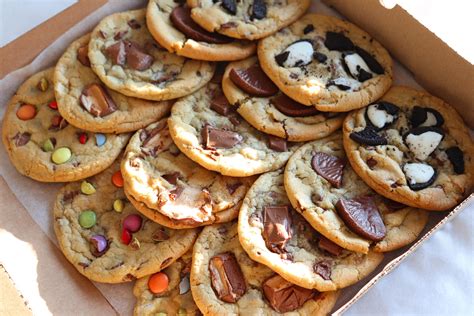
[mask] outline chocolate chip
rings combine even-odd
[[[326,260],[316,262],[313,266],[313,271],[323,278],[325,280],[330,280],[331,278],[332,269],[332,265],[330,261]]]
[[[303,32],[305,35],[313,31],[314,31],[314,26],[312,24],[308,24],[303,30]]]
[[[346,161],[338,157],[321,152],[316,152],[311,160],[311,164],[316,173],[325,179],[333,186],[337,188],[340,188],[342,184],[343,172],[344,166],[345,168]]]
[[[246,293],[247,288],[244,276],[234,254],[229,252],[216,255],[211,258],[209,264],[209,269],[212,287],[218,298],[223,301],[229,303],[235,303]]]
[[[366,163],[369,167],[371,169],[377,165],[377,161],[374,158],[370,157],[366,162]]]
[[[233,183],[229,183],[231,184],[227,183],[226,186],[227,190],[231,196],[232,195],[233,195],[238,188],[243,185],[241,182],[237,182]]]
[[[257,19],[259,20],[265,18],[267,14],[267,7],[264,0],[254,0],[252,7],[251,20]]]
[[[459,147],[455,146],[449,148],[445,151],[448,157],[453,166],[454,172],[457,174],[463,174],[465,170],[465,166],[463,152]]]
[[[65,192],[62,199],[64,203],[67,203],[73,200],[79,193],[79,191],[69,191]]]
[[[279,152],[284,152],[288,151],[287,142],[285,139],[271,135],[267,135],[268,139],[268,147],[273,150]]]
[[[373,127],[367,126],[364,130],[356,132],[352,132],[350,135],[350,138],[355,141],[361,144],[369,145],[373,146],[380,145],[385,145],[388,143],[386,138],[385,137],[378,134]]]
[[[152,234],[152,240],[157,242],[162,241],[168,240],[170,237],[168,233],[166,232],[165,228],[162,227],[158,229]]]
[[[319,248],[326,251],[331,254],[335,256],[339,256],[342,252],[343,248],[341,248],[341,247],[330,240],[323,236],[320,236],[319,240],[318,245]]]
[[[237,5],[235,0],[222,0],[221,2],[221,6],[229,13],[233,15],[235,15],[237,12]],[[214,4],[216,1],[214,0]]]
[[[339,215],[351,231],[363,237],[373,241],[380,241],[386,236],[386,229],[377,207],[372,196],[360,196],[355,198],[349,199],[341,198],[336,204],[336,209]]]
[[[208,149],[217,148],[231,148],[243,141],[243,136],[235,132],[221,129],[214,128],[209,125],[205,125],[201,132],[202,136],[203,142],[204,147]]]
[[[143,52],[141,48],[138,44],[128,41],[125,42],[126,58],[127,64],[131,69],[142,71],[147,69],[151,66],[154,61],[154,57]]]
[[[403,204],[393,200],[386,198],[384,198],[383,201],[385,205],[389,211],[396,211],[407,207],[407,206]]]
[[[288,116],[295,117],[301,117],[312,116],[320,114],[320,113],[315,107],[311,106],[306,106],[295,101],[284,94],[280,94],[270,100],[271,104],[275,106],[280,112]]]
[[[423,126],[427,126],[440,127],[444,123],[444,119],[440,113],[434,109],[415,106],[412,111],[411,118],[410,116],[410,121],[413,127]]]
[[[321,200],[322,202],[322,196],[318,193],[313,193],[311,196],[311,201],[315,204],[317,205]]]
[[[162,179],[163,178],[169,183],[173,185],[176,185],[178,180],[180,176],[180,173],[178,172],[174,172],[174,173],[162,175]]]
[[[210,106],[210,108],[221,115],[226,116],[232,111],[232,107],[223,93],[219,93],[215,95],[211,101]]]
[[[324,63],[326,62],[328,57],[324,54],[319,52],[314,52],[313,55],[314,59],[315,59],[320,63]]]
[[[293,311],[303,306],[306,302],[314,297],[317,291],[300,287],[287,281],[278,275],[274,275],[265,281],[262,285],[263,291],[266,298],[273,309],[279,313],[285,313]]]
[[[104,117],[114,112],[118,109],[115,103],[105,88],[98,84],[94,83],[85,87],[82,92],[80,99],[82,106],[90,113],[94,116],[99,117]]]
[[[18,132],[13,138],[14,141],[16,146],[19,147],[26,145],[30,140],[31,136],[31,134],[27,132],[23,132],[23,133]]]
[[[278,253],[285,253],[287,249],[285,249],[287,242],[291,239],[292,235],[291,228],[291,218],[289,212],[289,207],[285,205],[276,205],[274,206],[264,206],[263,215],[264,226],[263,235],[267,248],[273,252]]]
[[[289,51],[283,51],[283,52],[275,56],[275,60],[279,66],[284,67],[284,63],[287,59],[290,53]]]
[[[133,29],[137,29],[141,28],[141,25],[137,20],[133,19],[132,19],[127,22],[127,24]]]
[[[90,67],[90,61],[88,57],[88,46],[87,44],[83,46],[82,46],[77,49],[77,58],[82,65],[88,67]]]
[[[122,39],[124,35],[128,33],[128,30],[125,30],[117,32],[114,36],[114,40],[118,40]]]
[[[258,64],[255,64],[250,67],[246,69],[240,69],[236,70],[235,68],[231,69],[229,76],[232,82],[244,91],[252,95],[262,97],[268,97],[273,95],[278,92],[278,88],[268,77],[263,71]]]
[[[324,43],[326,47],[330,50],[345,51],[350,51],[354,49],[354,45],[352,41],[347,37],[344,34],[335,32],[327,32],[326,34],[326,38]]]
[[[235,22],[225,22],[227,23],[223,23],[221,26],[221,29],[225,29],[234,28],[238,26],[239,25]]]
[[[363,59],[372,72],[376,73],[377,74],[382,74],[384,73],[384,69],[372,55],[363,49],[357,46],[355,48],[356,53]]]
[[[126,52],[125,45],[123,41],[120,41],[106,48],[105,52],[111,59],[113,64],[124,66],[126,62]]]

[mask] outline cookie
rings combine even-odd
[[[253,175],[277,169],[284,165],[292,153],[301,144],[297,143],[287,143],[285,139],[265,134],[252,127],[236,113],[234,107],[230,105],[223,94],[219,85],[211,83],[193,94],[181,99],[173,106],[171,115],[168,122],[172,138],[182,152],[205,168],[219,172],[224,175],[240,177]]]
[[[428,220],[428,213],[422,210],[409,207],[383,198],[368,187],[347,162],[342,142],[342,134],[338,132],[326,138],[309,143],[301,147],[290,159],[286,167],[284,177],[285,187],[292,205],[317,231],[336,244],[346,249],[367,254],[370,246],[374,245],[374,250],[384,252],[394,250],[404,246],[414,241],[422,231]]]
[[[110,133],[120,133],[134,131],[146,126],[158,120],[168,114],[172,105],[171,101],[154,102],[125,96],[113,90],[107,89],[91,69],[87,54],[90,35],[85,35],[72,43],[56,64],[54,75],[54,87],[59,113],[71,124],[79,128],[95,132]]]
[[[359,176],[371,187],[381,195],[404,204],[435,211],[447,210],[455,206],[471,193],[474,179],[474,146],[468,130],[462,119],[454,109],[443,101],[427,93],[404,87],[393,87],[380,100],[366,108],[350,113],[346,119],[343,126],[344,144],[350,163]]]
[[[340,292],[320,292],[300,287],[289,282],[265,266],[250,259],[240,245],[236,223],[232,222],[225,224],[206,226],[199,236],[193,249],[193,258],[191,270],[191,291],[197,305],[204,315],[327,315],[332,309]]]
[[[3,121],[2,134],[3,142],[13,165],[22,174],[38,181],[49,182],[58,182],[73,181],[91,176],[102,171],[112,164],[126,144],[130,136],[129,134],[116,135],[86,132],[69,124],[58,112],[53,89],[53,67],[33,75],[23,83],[8,104]]]
[[[192,255],[192,251],[189,251],[163,271],[147,276],[136,281],[133,291],[133,293],[137,300],[134,310],[134,315],[139,316],[159,316],[172,315],[185,316],[183,315],[195,316],[202,315],[194,302],[190,289],[190,274]]]
[[[159,44],[164,47],[170,52],[193,59],[213,61],[227,61],[244,59],[256,52],[256,44],[249,41],[241,41],[230,38],[217,33],[211,33],[202,28],[191,19],[191,10],[187,5],[171,0],[150,0],[147,9],[147,25],[150,32]]]
[[[208,62],[187,59],[168,52],[157,44],[147,29],[145,19],[146,9],[116,13],[103,19],[92,32],[89,47],[88,56],[93,70],[104,84],[110,88],[128,96],[157,101],[172,99],[188,95],[206,84],[212,77],[214,70],[214,65]]]
[[[175,228],[188,228],[229,221],[237,217],[241,202],[253,181],[253,178],[236,178],[226,177],[203,168],[179,151],[171,138],[166,120],[161,120],[139,131],[132,137],[126,150],[122,164],[122,172],[124,179],[125,191],[139,211],[151,219],[165,226]]]
[[[197,230],[172,230],[155,223],[140,215],[134,207],[126,200],[123,190],[123,182],[120,172],[120,164],[118,160],[110,167],[100,174],[82,181],[70,183],[61,189],[57,196],[54,208],[54,228],[61,250],[74,267],[89,279],[100,282],[117,283],[129,281],[146,276],[164,269],[174,262],[191,248],[197,236]]]
[[[308,141],[325,137],[341,127],[344,117],[343,115],[336,113],[321,112],[312,107],[305,106],[291,99],[279,91],[266,75],[260,67],[256,57],[252,57],[245,60],[231,63],[227,66],[222,83],[223,91],[229,102],[237,108],[237,112],[248,122],[259,131],[292,141]]]
[[[307,14],[292,25],[260,41],[258,47],[258,54],[261,67],[277,86],[289,97],[305,105],[314,106],[320,111],[335,112],[344,112],[365,106],[381,97],[389,88],[392,82],[392,61],[387,51],[375,40],[368,34],[349,22],[340,20],[334,17],[312,14]]]
[[[216,1],[212,0],[188,0],[187,3],[192,9],[191,14],[192,19],[206,30],[212,32],[216,32],[233,38],[254,40],[263,38],[276,32],[280,29],[296,21],[308,8],[311,2],[308,0],[289,0],[285,1],[269,0],[244,0],[240,1],[232,0]]]

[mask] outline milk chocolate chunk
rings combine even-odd
[[[252,7],[251,20],[257,19],[259,20],[265,18],[267,14],[267,7],[264,0],[254,0]]]
[[[132,69],[142,71],[148,69],[152,64],[154,60],[153,56],[149,55],[142,51],[141,47],[137,44],[126,40],[125,44],[126,56],[126,61],[128,66]]]
[[[172,144],[172,140],[168,137],[164,137],[160,132],[162,130],[166,127],[166,123],[157,126],[147,133],[146,137],[143,142],[141,147],[144,154],[149,155],[156,158],[156,154],[167,148]]]
[[[361,144],[363,144],[371,146],[382,145],[386,145],[387,143],[387,139],[377,133],[374,127],[368,126],[363,130],[357,132],[353,132],[350,134],[350,138],[355,141]]]
[[[333,186],[337,188],[340,188],[342,184],[343,170],[345,166],[346,161],[338,157],[321,152],[316,152],[313,157],[311,163],[312,167],[316,173],[325,179]]]
[[[237,5],[235,0],[222,0],[221,3],[221,5],[226,11],[232,15],[235,15],[237,12]],[[213,0],[214,4],[215,3],[219,1]]]
[[[163,178],[168,182],[173,185],[176,185],[177,183],[178,177],[179,179],[180,173],[178,172],[174,172],[174,173],[162,175],[162,179]]]
[[[324,43],[326,47],[330,50],[343,51],[350,51],[354,49],[354,45],[352,41],[347,37],[344,34],[335,32],[327,32],[326,34],[326,38]]]
[[[336,204],[336,208],[339,215],[351,231],[363,237],[373,241],[380,241],[386,236],[386,229],[377,207],[372,196],[360,196],[355,198],[349,199],[341,198]]]
[[[320,276],[325,280],[330,280],[331,278],[332,269],[332,265],[330,261],[326,260],[316,262],[313,266],[313,271]]]
[[[396,211],[407,207],[407,206],[403,204],[393,200],[386,198],[383,199],[385,205],[389,211]]]
[[[235,303],[245,294],[247,287],[243,274],[234,254],[229,252],[227,252],[211,257],[209,264],[209,268],[211,279],[211,286],[220,300],[230,303]]]
[[[87,44],[83,46],[82,46],[77,49],[77,58],[81,64],[87,67],[90,67],[90,61],[88,57],[88,46]]]
[[[236,145],[242,142],[243,136],[235,132],[216,128],[209,126],[211,125],[206,125],[202,130],[201,135],[202,133],[203,142],[204,146],[208,149],[213,148],[231,148]]]
[[[80,99],[82,106],[90,113],[94,116],[99,117],[104,117],[114,112],[118,109],[115,103],[105,88],[98,84],[94,83],[85,87],[81,94]]]
[[[444,123],[444,119],[440,113],[434,109],[415,106],[412,111],[411,118],[410,116],[410,121],[413,127],[423,126],[430,127],[440,127]]]
[[[273,252],[278,253],[282,253],[286,252],[285,248],[287,243],[292,237],[291,224],[291,218],[289,212],[289,207],[285,205],[277,205],[273,206],[264,206],[263,218],[264,224],[263,236],[265,240],[267,248]]]
[[[223,93],[217,93],[219,94],[215,95],[211,101],[210,108],[221,115],[226,116],[232,111],[232,107]]]
[[[465,170],[464,158],[462,150],[459,147],[455,146],[447,149],[446,152],[448,158],[452,164],[454,169],[455,173],[459,174],[463,174]]]
[[[323,236],[320,236],[318,244],[318,246],[321,250],[322,249],[335,256],[339,256],[342,252],[343,248],[341,248],[341,247],[330,240]]]
[[[384,72],[384,68],[378,62],[373,55],[372,55],[365,50],[360,47],[356,46],[355,45],[355,50],[358,55],[363,59],[372,72],[376,73],[377,74],[383,74]]]
[[[186,37],[194,40],[203,42],[219,44],[230,43],[232,39],[217,33],[212,33],[205,30],[192,20],[191,15],[191,11],[190,7],[186,6],[178,6],[171,12],[170,19],[174,26],[180,31],[186,35]]]
[[[278,152],[284,152],[288,151],[287,142],[285,139],[278,137],[270,135],[268,135],[269,148]]]
[[[262,286],[264,294],[273,309],[280,313],[284,313],[296,310],[305,304],[306,302],[314,297],[316,293],[314,290],[303,288],[293,284],[287,281],[278,275],[274,275],[265,281]]]
[[[127,22],[127,24],[133,29],[137,29],[141,28],[141,25],[137,20],[133,19],[132,19]]]
[[[280,94],[270,100],[271,104],[275,106],[280,112],[288,116],[295,117],[303,117],[316,115],[320,113],[315,107],[310,106],[306,106],[295,101],[284,94]]]
[[[263,71],[258,64],[256,64],[246,69],[231,69],[229,76],[230,76],[231,81],[241,89],[251,95],[261,97],[268,97],[273,95],[278,92],[278,88],[268,77]]]
[[[31,134],[27,132],[21,133],[18,132],[13,138],[14,141],[16,146],[19,147],[26,145],[30,140],[31,136]]]
[[[124,66],[126,62],[126,50],[125,45],[123,41],[120,41],[106,48],[105,52],[111,59],[113,64]]]

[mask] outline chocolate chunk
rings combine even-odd
[[[94,83],[85,87],[82,92],[80,99],[82,106],[90,113],[94,116],[99,117],[103,117],[108,115],[116,111],[117,107],[113,100],[105,88],[98,84]]]
[[[320,63],[324,63],[326,62],[328,57],[324,54],[319,52],[314,52],[313,55],[314,59],[315,59]]]
[[[287,142],[285,139],[271,135],[267,135],[268,139],[268,146],[269,148],[278,152],[284,152],[288,151]]]
[[[16,146],[19,147],[26,145],[30,140],[31,136],[31,134],[27,132],[21,133],[18,132],[13,138],[14,141]]]
[[[127,22],[127,24],[133,29],[137,29],[141,28],[141,25],[137,20],[133,19],[132,19]]]
[[[152,234],[152,240],[157,242],[167,240],[171,237],[169,235],[166,231],[165,228],[162,227],[158,229]]]
[[[267,7],[264,0],[254,0],[252,7],[251,20],[257,19],[259,20],[265,18],[267,14]]]
[[[107,55],[111,58],[113,64],[124,66],[126,62],[126,52],[125,45],[123,41],[119,41],[119,42],[108,47],[107,47],[105,51]]]
[[[369,126],[367,126],[364,130],[356,132],[352,132],[350,135],[350,138],[358,143],[372,146],[381,145],[385,145],[387,144],[387,140],[385,137],[378,134],[373,127]]]
[[[448,158],[452,164],[454,169],[455,173],[459,174],[463,174],[465,170],[465,168],[463,152],[459,147],[455,146],[447,149],[446,152]]]
[[[413,127],[423,126],[427,126],[440,127],[444,123],[444,119],[441,114],[437,111],[433,109],[429,108],[424,108],[417,106],[415,106],[412,111],[410,121]]]
[[[267,248],[273,252],[278,253],[282,253],[286,252],[285,248],[287,243],[292,237],[291,226],[291,218],[289,212],[289,207],[285,205],[277,205],[273,206],[265,206],[263,214],[264,227],[263,234]]]
[[[431,153],[436,149],[444,137],[444,132],[441,128],[433,127],[418,127],[411,130],[404,135],[403,138],[407,146],[414,155],[415,158],[419,160],[426,160]]]
[[[155,157],[158,152],[170,146],[172,142],[171,139],[166,137],[166,135],[162,135],[161,131],[168,125],[164,122],[160,124],[147,133],[146,139],[142,142],[142,151],[145,155],[149,155]]]
[[[263,71],[258,64],[255,64],[250,67],[246,69],[240,69],[236,70],[235,68],[231,69],[229,76],[232,82],[244,91],[254,96],[264,97],[268,97],[273,95],[278,92],[278,88],[268,77]]]
[[[312,24],[308,24],[303,30],[303,32],[305,35],[313,31],[314,31],[314,26]]]
[[[243,141],[243,136],[235,132],[221,129],[214,128],[209,125],[205,125],[201,132],[203,140],[203,144],[206,149],[217,148],[231,148]]]
[[[340,188],[342,184],[343,172],[344,166],[345,168],[346,161],[338,157],[321,152],[316,152],[311,160],[311,164],[316,173],[325,179],[333,186],[337,188]]]
[[[326,47],[330,50],[345,51],[350,51],[354,49],[354,45],[352,41],[342,33],[331,32],[327,32],[326,34],[326,38],[324,43]]]
[[[372,55],[363,49],[357,46],[355,48],[356,53],[363,59],[372,72],[376,73],[377,74],[382,74],[384,73],[384,69]]]
[[[313,266],[313,271],[323,278],[325,280],[330,280],[331,278],[332,269],[332,265],[330,261],[326,260],[321,260],[323,261],[316,262]]]
[[[149,55],[142,51],[141,47],[137,44],[129,41],[124,42],[126,53],[126,61],[128,66],[132,69],[142,71],[147,69],[153,64],[154,60],[153,56]]]
[[[233,15],[235,15],[237,12],[237,5],[235,0],[222,0],[221,5],[227,12]],[[216,1],[214,0],[214,4]]]
[[[191,15],[191,8],[187,6],[178,6],[173,9],[170,16],[170,19],[174,26],[180,31],[186,35],[186,37],[194,40],[203,42],[219,44],[230,43],[232,39],[217,33],[212,33],[205,30],[192,20]]]
[[[180,173],[178,172],[174,172],[174,173],[162,175],[162,179],[163,178],[168,182],[173,185],[176,185],[178,180],[180,176]]]
[[[283,51],[283,52],[275,56],[275,60],[279,66],[284,67],[284,62],[288,59],[290,52],[288,51]]]
[[[211,82],[214,83],[220,84],[222,81],[223,76],[225,72],[225,70],[228,64],[228,62],[217,62],[214,74],[212,78],[211,77]]]
[[[51,125],[49,128],[49,130],[58,131],[64,129],[68,124],[68,122],[60,115],[54,115],[51,119]]]
[[[317,115],[321,113],[313,106],[306,106],[295,101],[284,94],[280,94],[270,100],[271,104],[275,106],[280,112],[288,116],[295,117],[303,117]]]
[[[396,211],[407,207],[407,206],[403,204],[393,200],[386,198],[383,199],[385,205],[389,211]]]
[[[318,244],[318,246],[321,250],[322,249],[335,256],[339,256],[342,252],[343,248],[341,248],[341,247],[330,240],[323,236],[320,236]]]
[[[232,111],[232,107],[223,93],[217,93],[211,101],[210,108],[221,115],[226,116]]]
[[[355,198],[349,199],[341,198],[336,204],[336,208],[339,215],[351,231],[363,237],[373,241],[380,241],[386,236],[386,229],[377,207],[375,204],[372,196],[360,196]]]
[[[373,158],[372,157],[370,158],[366,161],[366,164],[370,167],[368,168],[372,169],[377,165],[377,161]]]
[[[128,32],[128,30],[121,30],[123,31],[118,31],[114,36],[114,40],[118,40],[117,41],[123,38]]]
[[[227,22],[222,24],[221,27],[221,29],[228,29],[237,27],[239,25],[235,22],[234,22],[230,21],[232,22]]]
[[[243,185],[241,182],[234,182],[236,183],[226,184],[227,191],[228,191],[230,195],[233,195],[238,188]]]
[[[262,285],[263,291],[266,298],[273,309],[279,313],[285,313],[293,311],[303,306],[306,302],[314,297],[316,293],[314,290],[303,288],[293,284],[287,281],[278,275],[274,275],[265,281]]]
[[[229,303],[236,303],[245,293],[247,288],[244,276],[234,254],[229,252],[227,252],[211,257],[209,264],[209,268],[211,279],[211,284],[213,289],[220,300]]]
[[[82,46],[77,49],[77,58],[81,64],[87,67],[90,67],[90,61],[88,57],[88,46],[87,44],[83,46]]]

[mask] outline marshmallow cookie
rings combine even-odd
[[[252,175],[278,169],[284,165],[291,155],[300,145],[299,143],[287,143],[285,139],[262,133],[243,120],[223,94],[219,85],[211,83],[195,93],[176,102],[172,109],[172,113],[169,119],[169,124],[171,135],[175,143],[183,153],[207,169],[217,171],[224,175],[240,177]]]
[[[91,176],[100,172],[112,164],[126,144],[130,136],[126,134],[115,135],[87,132],[70,125],[59,113],[53,90],[53,68],[49,68],[34,75],[24,82],[10,101],[6,110],[3,122],[2,134],[3,142],[13,165],[22,174],[38,181],[49,182],[56,182],[73,181]]]
[[[461,202],[463,198],[471,193],[474,176],[474,146],[467,128],[462,119],[454,109],[443,101],[427,93],[404,87],[393,87],[382,99],[366,108],[350,113],[343,124],[344,144],[349,160],[353,168],[366,183],[381,195],[404,204],[429,210],[439,211],[448,210]]]
[[[387,51],[368,34],[349,22],[332,17],[314,14],[307,14],[292,25],[260,41],[258,47],[258,55],[261,66],[273,82],[289,97],[305,105],[314,106],[320,111],[333,112],[343,112],[363,107],[380,98],[389,88],[392,82],[392,61]]]
[[[303,288],[289,282],[265,266],[250,259],[240,245],[236,223],[226,223],[226,224],[207,226],[200,234],[194,246],[191,273],[191,290],[196,303],[199,308],[204,315],[280,315],[321,316],[329,314],[336,302],[339,292],[319,292],[315,290]]]
[[[421,232],[428,220],[428,213],[422,210],[409,207],[386,199],[372,191],[357,174],[346,161],[346,156],[342,142],[342,134],[338,132],[326,138],[309,143],[301,147],[290,159],[285,170],[285,187],[292,205],[320,233],[333,242],[342,247],[357,252],[367,253],[372,244],[375,251],[384,252],[394,250],[413,242]]]
[[[170,52],[193,59],[215,61],[227,61],[243,59],[253,54],[256,50],[256,44],[249,41],[241,41],[233,39],[217,33],[208,32],[191,19],[191,11],[190,7],[173,0],[150,0],[147,9],[147,23],[149,31],[158,42]]]
[[[109,133],[120,133],[134,131],[150,124],[158,120],[169,113],[171,106],[171,101],[154,102],[125,96],[115,91],[107,89],[91,69],[87,53],[90,35],[85,35],[72,43],[57,63],[54,75],[54,85],[58,106],[59,113],[71,124],[77,127],[96,132]]]
[[[191,18],[208,31],[213,32],[217,32],[233,38],[255,40],[268,36],[276,32],[280,29],[292,23],[300,17],[308,8],[311,2],[308,0],[288,0],[284,1],[274,0],[224,0],[220,1],[210,0],[188,0],[187,4],[192,8],[191,13]]]
[[[177,98],[191,93],[203,86],[211,79],[215,66],[208,62],[187,59],[168,52],[157,44],[147,29],[145,21],[146,9],[113,14],[103,19],[92,32],[89,47],[88,56],[93,70],[104,84],[110,88],[128,96],[157,101]]]
[[[260,67],[256,57],[252,57],[245,60],[231,63],[227,66],[222,83],[224,93],[230,103],[236,107],[239,114],[254,127],[262,132],[292,141],[307,141],[325,137],[341,127],[344,116],[338,113],[320,112],[316,108],[303,105],[291,99],[279,91],[275,84],[270,80]]]
[[[176,228],[188,228],[229,221],[237,217],[241,202],[252,182],[253,178],[236,178],[226,177],[203,168],[191,160],[178,149],[171,138],[166,120],[162,120],[138,131],[131,139],[122,162],[122,171],[124,178],[126,194],[139,211],[151,219],[165,226]]]
[[[54,208],[54,229],[61,249],[65,256],[78,271],[90,279],[98,282],[115,283],[130,281],[159,271],[169,266],[191,248],[197,236],[197,230],[171,230],[155,223],[141,216],[133,206],[126,200],[123,190],[123,181],[120,171],[120,164],[118,161],[103,172],[93,177],[80,182],[69,183],[58,192]]]

